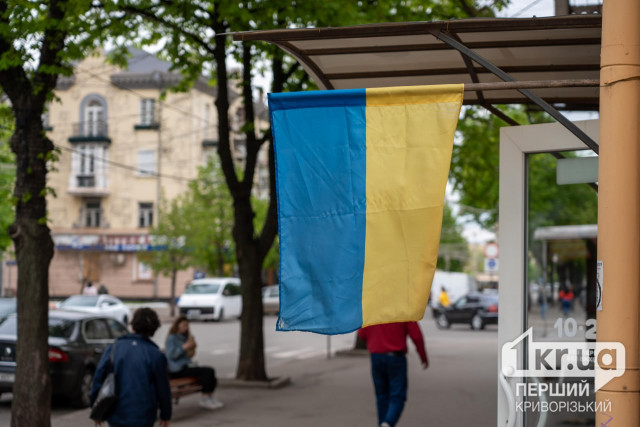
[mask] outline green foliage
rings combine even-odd
[[[474,219],[486,228],[493,228],[498,221],[499,165],[499,129],[507,125],[502,120],[478,107],[479,108],[466,108],[458,125],[459,138],[454,145],[450,178],[459,194],[463,213],[471,215]],[[556,160],[551,154],[535,154],[529,156],[529,229],[547,225],[589,224],[596,223],[597,202],[596,193],[588,185],[573,185],[559,186],[555,183]],[[527,111],[525,107],[501,107],[502,111],[522,124],[552,122],[546,114]],[[565,157],[576,156],[572,153],[564,153]]]
[[[14,221],[15,211],[15,203],[13,203],[12,191],[15,180],[15,156],[11,151],[9,145],[9,140],[13,130],[13,118],[11,110],[6,104],[0,104],[0,252],[5,252],[12,242],[8,234],[8,227]]]
[[[235,262],[231,232],[233,225],[233,205],[218,163],[210,160],[207,165],[198,169],[198,178],[190,183],[188,191],[169,202],[165,201],[161,207],[159,224],[151,230],[156,243],[167,248],[156,251],[147,258],[154,270],[169,276],[174,270],[183,270],[190,266],[205,270],[208,275],[225,276],[225,265],[231,267]]]
[[[462,234],[462,227],[457,223],[455,218],[449,205],[445,202],[443,213],[443,219],[442,223],[439,254],[437,264],[437,269],[448,271],[462,272],[468,259],[470,257],[468,245]]]
[[[151,228],[150,233],[153,237],[153,245],[165,247],[161,250],[156,250],[144,257],[144,261],[148,262],[154,271],[167,276],[171,275],[174,271],[185,270],[189,265],[189,253],[186,247],[186,237],[192,233],[192,228],[190,222],[184,220],[188,210],[188,204],[185,196],[178,196],[170,202],[164,201],[160,208],[160,219],[156,226]]]
[[[187,198],[190,208],[185,217],[192,225],[194,232],[188,236],[188,246],[192,251],[192,265],[205,269],[208,274],[225,276],[224,264],[235,265],[235,254],[232,235],[233,225],[233,202],[229,191],[225,183],[223,174],[218,161],[210,159],[204,167],[200,167],[198,171],[198,178],[190,183]]]
[[[484,227],[490,229],[494,228],[498,219],[499,173],[499,137],[500,128],[508,125],[500,119],[481,107],[464,108],[462,116],[458,124],[456,141],[453,148],[451,169],[449,177],[454,186],[454,190],[460,194],[461,214],[468,214],[476,221]],[[513,107],[500,106],[501,110],[519,123],[526,124],[532,122],[539,123],[551,121],[548,117],[539,113],[530,114],[523,106]]]
[[[268,201],[259,199],[252,197],[251,200],[252,206],[255,213],[254,220],[254,227],[256,230],[260,229],[266,220],[267,212],[269,206]],[[263,269],[278,270],[279,264],[279,241],[277,235],[263,263]]]

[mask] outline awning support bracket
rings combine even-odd
[[[552,106],[529,90],[525,89],[516,89],[549,114],[584,143],[589,148],[598,155],[599,149],[598,144],[594,141],[573,123]],[[516,80],[508,74],[452,37],[438,30],[430,32],[433,36],[455,49],[465,56],[470,58],[506,82],[515,82]]]

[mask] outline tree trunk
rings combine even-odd
[[[18,269],[17,308],[18,312],[18,330],[16,379],[13,390],[11,426],[15,427],[22,426],[50,426],[51,385],[48,355],[48,272],[54,249],[49,229],[46,224],[46,200],[45,196],[46,176],[46,156],[53,148],[52,143],[44,136],[39,111],[15,109],[17,128],[11,140],[11,147],[16,155],[17,163],[16,185],[14,194],[18,200],[16,208],[16,221],[8,228],[15,246]]]
[[[243,307],[241,321],[240,351],[236,375],[237,379],[244,380],[267,381],[264,356],[263,313],[261,290],[261,267],[263,259],[258,255],[257,245],[243,245],[242,256],[238,257],[240,276],[242,283],[242,295]]]

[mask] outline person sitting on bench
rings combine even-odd
[[[200,406],[209,409],[218,409],[224,407],[223,403],[216,399],[213,395],[217,382],[214,368],[203,366],[197,366],[192,360],[197,345],[189,330],[189,320],[184,316],[179,316],[174,321],[168,333],[165,345],[165,350],[168,363],[170,378],[175,378],[194,377],[198,378],[202,386],[202,396],[200,402]]]

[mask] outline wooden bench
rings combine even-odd
[[[170,379],[170,385],[171,389],[172,397],[175,403],[178,404],[179,398],[188,395],[202,392],[202,386],[200,383],[198,378],[194,377],[184,377],[182,378],[174,378]]]

